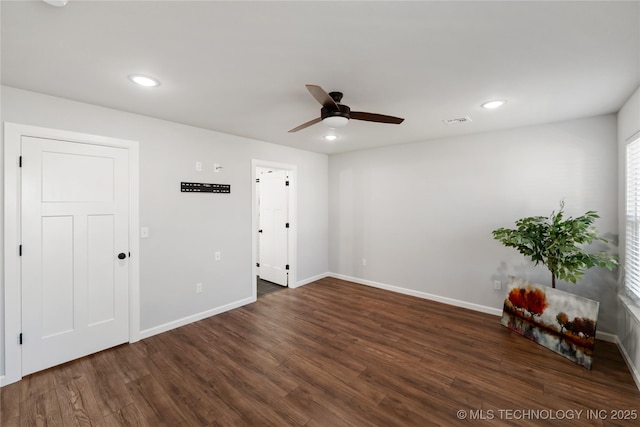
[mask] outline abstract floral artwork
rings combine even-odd
[[[507,295],[504,302],[501,324],[539,344],[591,370],[595,339],[596,328],[599,306],[599,302],[569,293],[509,276]]]

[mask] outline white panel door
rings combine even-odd
[[[287,255],[288,251],[287,244],[288,230],[286,226],[288,219],[288,199],[287,172],[283,170],[274,170],[269,173],[263,173],[260,178],[259,185],[259,227],[261,231],[259,235],[259,252],[260,278],[287,287],[287,273],[286,266],[288,262]]]
[[[23,137],[21,142],[22,158],[22,335],[22,374],[27,375],[128,341],[129,314],[128,279],[129,202],[128,149],[29,137]]]

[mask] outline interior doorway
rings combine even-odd
[[[257,262],[258,272],[258,277],[263,280],[284,287],[288,286],[288,232],[290,225],[288,215],[288,201],[289,179],[287,170],[271,168],[257,167],[256,189],[258,209],[258,258]]]
[[[255,275],[254,298],[286,287],[295,287],[295,276],[296,206],[296,166],[254,160],[252,164],[253,186],[253,219],[252,224],[254,269]]]

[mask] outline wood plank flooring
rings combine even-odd
[[[257,302],[130,345],[124,345],[26,377],[21,382],[0,389],[0,424],[4,426],[260,426],[445,426],[468,425],[566,426],[640,426],[640,394],[615,344],[598,341],[591,372],[502,327],[497,317],[329,278],[295,289],[286,289],[261,297]],[[635,420],[612,420],[615,415],[631,417]]]

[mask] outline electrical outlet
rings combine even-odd
[[[215,261],[220,261],[221,259],[221,253],[220,251],[216,251],[214,255],[215,259]]]
[[[144,239],[149,237],[149,228],[147,227],[141,227],[140,234],[140,238]]]
[[[196,284],[196,288],[195,292],[198,293],[202,293],[202,283],[198,283]]]
[[[202,162],[198,161],[196,162],[195,163],[195,170],[198,171],[202,171]]]
[[[501,290],[502,288],[501,281],[499,280],[494,280],[493,285],[493,289],[496,290]]]

